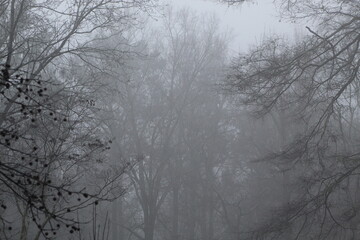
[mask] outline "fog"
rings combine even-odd
[[[358,1],[254,0],[157,0],[70,0],[66,1],[0,0],[0,239],[39,240],[47,239],[96,240],[308,240],[359,240],[360,189],[359,136],[360,126],[359,103],[360,35],[358,30],[360,6]]]
[[[170,1],[163,1],[176,8],[188,8],[195,11],[200,14],[202,13],[213,14],[217,16],[222,30],[231,32],[232,40],[229,44],[229,47],[234,54],[247,51],[252,45],[259,44],[264,37],[271,35],[278,35],[292,41],[296,32],[301,31],[305,26],[294,23],[281,17],[281,14],[278,8],[276,8],[276,3],[271,0],[267,0],[246,2],[240,5],[232,6],[214,1],[192,0],[185,0],[179,1],[174,0]]]

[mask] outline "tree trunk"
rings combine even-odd
[[[176,185],[173,189],[173,201],[172,205],[173,209],[172,224],[172,240],[178,240],[179,236],[178,233],[179,215],[179,188],[177,185],[177,183],[175,183]]]
[[[116,199],[112,204],[112,214],[111,212],[112,218],[112,225],[111,223],[112,231],[112,240],[119,240],[119,235],[118,231],[119,227],[118,216],[119,211],[118,206],[118,202]]]
[[[145,225],[144,228],[145,240],[152,240],[154,239],[154,235],[155,225],[156,218],[155,214],[151,213],[153,212],[151,210],[150,213],[145,215],[144,224]]]

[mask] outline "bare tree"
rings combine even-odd
[[[280,39],[269,39],[259,46],[255,47],[247,54],[239,56],[235,61],[226,84],[228,90],[238,93],[243,103],[252,106],[258,116],[271,113],[276,109],[286,112],[300,129],[287,142],[287,147],[265,158],[292,169],[292,178],[299,189],[273,220],[265,223],[254,237],[259,238],[264,235],[280,237],[284,235],[288,226],[292,225],[294,230],[287,239],[306,239],[310,237],[318,239],[356,239],[358,233],[357,226],[354,222],[358,215],[357,174],[359,170],[358,153],[355,147],[357,131],[353,127],[358,124],[357,109],[359,62],[358,56],[359,38],[356,30],[358,25],[358,3],[345,1],[328,2],[282,1],[284,16],[294,19],[312,19],[316,25],[316,29],[307,28],[310,34],[302,41],[293,46],[286,44]]]
[[[106,162],[110,141],[98,127],[101,122],[94,116],[94,91],[100,84],[85,78],[80,73],[89,70],[100,72],[98,61],[110,56],[119,61],[123,53],[117,48],[111,49],[95,47],[96,43],[115,33],[121,32],[130,22],[133,13],[149,6],[152,1],[81,1],[69,2],[49,1],[11,0],[1,1],[0,50],[1,71],[0,84],[1,113],[0,118],[1,146],[0,177],[2,193],[0,197],[3,210],[1,214],[2,225],[1,238],[7,239],[19,235],[20,240],[29,237],[36,239],[56,237],[57,229],[68,227],[70,234],[80,230],[79,223],[83,221],[75,217],[77,211],[89,205],[98,204],[100,200],[116,198],[123,191],[113,191],[116,187],[115,182],[127,166],[118,170],[109,168]],[[21,216],[12,214],[12,209],[17,209]],[[18,225],[14,216],[22,219]]]
[[[145,34],[145,40],[137,45],[144,50],[140,58],[131,62],[129,68],[118,68],[118,73],[111,84],[114,99],[109,105],[116,110],[116,115],[110,116],[114,121],[113,133],[117,136],[114,142],[118,142],[121,157],[137,163],[129,175],[133,191],[123,203],[129,214],[122,227],[128,231],[129,238],[144,239],[166,238],[177,239],[200,236],[204,239],[209,239],[216,235],[217,220],[215,216],[216,196],[212,188],[215,187],[216,177],[213,173],[214,168],[222,159],[215,149],[220,149],[222,135],[216,131],[222,115],[223,102],[215,90],[215,83],[220,77],[220,71],[226,59],[226,39],[218,31],[216,19],[210,16],[204,17],[185,10],[177,11],[169,10],[163,19],[160,29],[149,28]],[[210,123],[198,128],[207,117]],[[208,197],[214,202],[207,204]],[[200,197],[196,191],[201,191]]]

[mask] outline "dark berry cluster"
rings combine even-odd
[[[1,103],[0,110],[0,154],[7,157],[1,157],[0,163],[1,181],[6,183],[10,190],[29,207],[33,222],[39,228],[46,239],[53,238],[62,225],[69,227],[69,232],[73,233],[80,230],[79,223],[68,216],[85,204],[99,205],[99,198],[82,190],[73,190],[70,185],[64,184],[58,181],[49,174],[56,168],[56,159],[63,159],[62,157],[53,155],[49,156],[44,149],[43,144],[39,144],[38,135],[45,128],[51,126],[56,129],[71,124],[68,116],[60,111],[50,97],[51,83],[42,80],[35,76],[29,76],[25,77],[26,73],[22,73],[18,70],[13,69],[8,65],[3,65],[0,71],[0,99]],[[97,139],[88,144],[92,151],[109,149],[108,144]],[[76,154],[70,154],[66,160],[75,162],[82,158]],[[10,205],[6,203],[7,199],[0,199],[1,207],[5,212]],[[12,230],[14,226],[8,225],[8,231]],[[70,206],[63,207],[64,202]],[[47,143],[55,140],[49,139]],[[72,127],[71,132],[76,130]],[[46,217],[51,220],[45,221]],[[58,209],[55,213],[53,209]]]

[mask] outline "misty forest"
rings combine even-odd
[[[298,24],[301,31],[295,38],[267,33],[244,50],[235,52],[229,47],[236,43],[231,32],[221,24],[222,15],[177,6],[166,0],[0,0],[0,240],[42,240],[46,239],[103,240],[360,240],[360,0],[273,0],[278,21]],[[264,5],[266,0],[192,0],[201,4],[209,4],[246,14],[246,4]],[[249,33],[242,32],[239,39]]]

